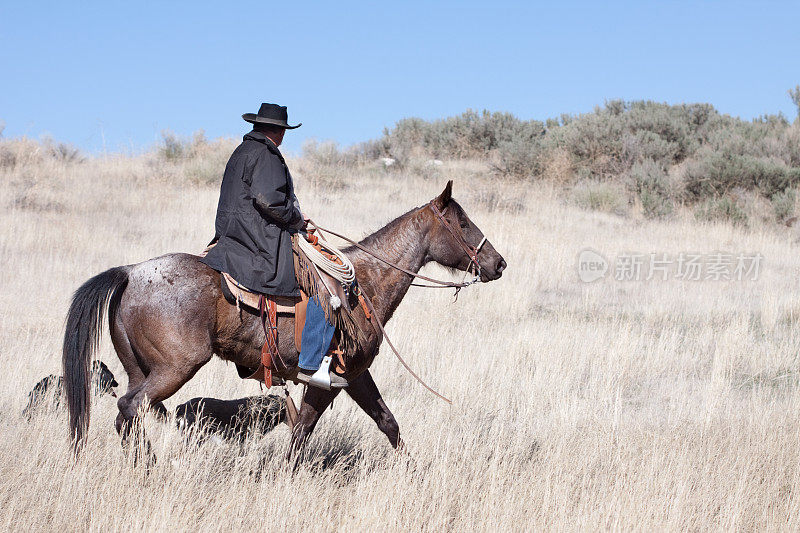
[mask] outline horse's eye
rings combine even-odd
[[[463,229],[467,229],[469,225],[467,221],[462,220],[461,222],[460,220],[460,227]]]

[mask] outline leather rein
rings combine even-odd
[[[460,228],[454,227],[444,216],[432,200],[428,205],[439,220],[466,254],[470,262],[467,271],[474,274],[474,279],[463,282],[455,282],[435,279],[406,269],[388,260],[375,252],[355,241],[345,236],[326,228],[321,227],[312,221],[309,222],[317,229],[335,236],[347,242],[387,265],[414,278],[418,278],[437,285],[428,285],[412,283],[411,285],[426,288],[455,288],[457,294],[460,289],[471,285],[480,281],[481,269],[478,259],[478,254],[487,240],[485,235],[478,245],[474,247],[468,244]]]

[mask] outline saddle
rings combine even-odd
[[[240,285],[227,273],[222,273],[220,283],[223,294],[228,302],[239,307],[243,307],[252,313],[260,315],[265,332],[265,343],[262,349],[260,366],[256,369],[236,365],[239,376],[243,379],[253,379],[263,382],[267,387],[271,387],[273,380],[272,373],[276,368],[275,360],[279,358],[277,344],[277,315],[293,316],[295,325],[294,332],[295,349],[299,354],[302,346],[302,333],[305,323],[307,306],[309,299],[307,294],[301,290],[301,296],[297,298],[264,295],[247,290]],[[344,373],[344,353],[334,339],[328,353],[337,364],[335,370],[340,373]]]
[[[356,349],[357,337],[357,329],[352,316],[350,301],[352,297],[335,279],[312,267],[309,260],[296,244],[296,239],[304,237],[293,235],[293,247],[295,262],[295,274],[301,289],[299,298],[265,295],[251,291],[240,284],[228,273],[222,272],[220,278],[220,284],[224,297],[230,303],[260,316],[265,334],[265,342],[262,348],[260,366],[256,369],[246,368],[236,364],[239,376],[244,379],[255,379],[264,383],[268,387],[272,386],[272,370],[284,371],[288,368],[276,368],[277,363],[284,364],[278,352],[277,337],[277,315],[294,316],[294,341],[297,352],[301,352],[302,342],[302,333],[305,323],[309,294],[318,298],[327,320],[335,326],[337,333],[328,352],[335,364],[334,371],[341,374],[345,369],[345,354],[349,349],[351,354]],[[325,295],[329,290],[341,303],[341,308],[333,309],[329,298],[322,298],[323,290]],[[369,317],[369,313],[359,297],[364,313]]]

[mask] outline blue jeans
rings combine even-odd
[[[310,298],[307,305],[306,315],[306,319],[302,333],[301,348],[301,352],[299,358],[299,367],[305,370],[314,371],[318,369],[325,354],[330,346],[335,330],[334,326],[326,320],[323,309],[315,298]]]

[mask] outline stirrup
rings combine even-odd
[[[349,384],[342,378],[333,382],[331,381],[330,366],[332,358],[327,354],[323,359],[319,368],[314,374],[307,378],[308,374],[298,373],[298,380],[306,383],[310,386],[312,386],[326,390],[330,390],[333,388],[346,388]]]
[[[308,382],[309,386],[313,386],[327,390],[331,390],[330,369],[331,358],[329,355],[325,355],[318,370],[312,375]]]

